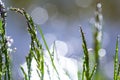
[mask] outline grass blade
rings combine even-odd
[[[117,73],[118,69],[118,56],[119,44],[119,37],[117,37],[116,43],[116,47],[114,60],[114,80],[117,80],[117,76],[118,72]]]
[[[58,76],[58,79],[60,80],[59,74],[56,67],[54,63],[54,60],[48,46],[46,41],[44,37],[44,35],[41,28],[40,27],[39,25],[38,28],[38,29],[41,36],[43,40],[45,46],[49,54],[52,64],[52,65],[56,72]]]
[[[90,78],[91,80],[97,68],[97,64],[95,64],[93,68],[92,72],[90,76]]]
[[[24,78],[25,80],[29,80],[26,73],[23,68],[24,67],[21,67],[22,73],[23,71]]]
[[[84,53],[85,63],[85,71],[86,79],[89,80],[90,80],[89,77],[89,59],[88,50],[86,42],[84,35],[84,34],[81,27],[80,28],[80,29],[82,37],[82,42],[83,40],[82,45]]]

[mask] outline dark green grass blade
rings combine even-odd
[[[21,67],[22,73],[23,71],[24,78],[25,80],[29,80],[26,73],[25,72],[23,68],[24,67]]]
[[[119,37],[118,35],[116,42],[116,47],[114,60],[114,80],[117,80],[118,66],[118,56],[119,44]]]
[[[84,35],[84,34],[81,27],[80,28],[80,29],[82,37],[82,42],[83,40],[82,45],[84,53],[85,63],[85,71],[86,79],[89,80],[89,57],[88,50],[86,42]]]
[[[82,76],[82,80],[84,80],[85,70],[85,60],[83,63],[83,67]]]
[[[117,79],[120,73],[120,63],[119,65],[117,75]]]
[[[1,45],[0,50],[0,72],[2,72],[3,74],[3,70],[4,72],[4,75],[1,75],[0,73],[0,80],[4,79],[4,80],[8,79],[6,80],[11,80],[12,79],[11,76],[11,67],[10,63],[11,65],[10,60],[10,55],[9,55],[7,42],[6,35],[6,21],[7,13],[3,2],[1,0],[0,3],[0,47]],[[5,72],[4,70],[5,69]]]

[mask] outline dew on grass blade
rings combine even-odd
[[[98,54],[101,58],[105,56],[106,54],[106,50],[104,49],[100,49],[98,52]]]
[[[43,24],[47,21],[49,16],[48,17],[48,13],[47,10],[41,7],[37,7],[34,9],[33,10],[31,13],[31,15],[33,19],[36,24]]]
[[[91,48],[88,49],[89,54],[93,54],[94,52],[95,51]]]

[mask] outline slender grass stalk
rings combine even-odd
[[[85,72],[86,80],[90,80],[89,75],[90,77],[89,72],[89,55],[87,46],[86,41],[84,35],[84,34],[81,27],[80,28],[80,29],[82,37],[82,41],[83,41],[82,45],[84,53],[85,63]]]
[[[27,80],[28,80],[27,74],[26,73],[23,68],[22,66],[21,69],[24,75],[24,79]]]
[[[28,80],[30,80],[31,74],[31,64],[33,56],[32,55],[32,50],[30,48],[30,51],[27,57],[26,56],[26,60],[28,71]],[[25,74],[25,78],[26,80],[26,76]],[[24,71],[23,73],[25,73]],[[23,70],[22,69],[22,71],[23,71]]]
[[[52,57],[52,55],[50,51],[46,41],[43,34],[42,30],[39,26],[38,29],[40,33],[43,40],[45,46],[49,54],[52,64],[52,65],[56,72],[58,76],[58,79],[60,80],[59,74],[56,67],[54,63],[54,57]]]
[[[85,60],[83,63],[83,67],[82,76],[82,80],[84,80],[85,68]],[[80,79],[79,78],[79,80],[80,80]]]
[[[97,64],[98,69],[99,67],[99,57],[98,52],[101,48],[102,38],[102,27],[103,29],[102,24],[103,19],[102,12],[102,7],[101,2],[102,1],[98,0],[96,6],[95,18],[94,31],[93,35],[94,37],[94,50],[95,56],[95,60]]]
[[[81,27],[80,28],[80,29],[82,37],[82,41],[83,41],[82,45],[84,53],[84,58],[83,69],[82,76],[82,80],[84,80],[84,75],[85,73],[86,80],[91,80],[93,76],[93,75],[95,72],[97,68],[97,64],[95,64],[90,75],[90,71],[89,60],[89,55],[87,46],[86,41],[84,35],[84,34]]]
[[[119,65],[117,75],[117,79],[120,73],[120,63]]]
[[[2,80],[2,79],[4,76],[4,80],[11,80],[11,72],[10,68],[11,70],[10,65],[10,59],[9,55],[7,42],[6,35],[6,28],[5,30],[6,26],[6,18],[7,14],[5,9],[4,2],[3,4],[1,0],[0,2],[0,14],[1,18],[0,19],[1,21],[0,22],[3,22],[1,23],[0,24],[0,40],[1,38],[0,43],[0,71],[2,74],[0,74],[0,80]],[[3,75],[3,71],[4,71],[4,75]],[[4,68],[5,70],[5,71],[3,70]]]
[[[97,68],[97,64],[95,64],[93,68],[92,72],[90,76],[90,78],[91,80]]]
[[[117,37],[116,43],[116,47],[114,60],[114,80],[117,80],[118,74],[118,68],[119,70],[118,66],[118,62],[119,64],[118,60],[118,56],[119,44],[119,37]]]
[[[81,78],[80,74],[81,76],[81,72],[78,70],[77,74],[78,80],[82,79]],[[84,76],[84,75],[83,74],[83,76]]]

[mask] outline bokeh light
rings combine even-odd
[[[98,53],[101,58],[105,56],[106,54],[106,50],[104,49],[100,49],[98,52]]]
[[[55,46],[55,50],[58,55],[65,56],[68,52],[68,45],[63,41],[58,40],[56,41],[55,42],[55,43],[51,45],[51,47],[52,49],[54,45]]]
[[[38,24],[44,24],[48,19],[48,14],[47,10],[41,7],[37,7],[34,9],[33,10],[31,13],[31,17],[32,16],[35,23]]]

